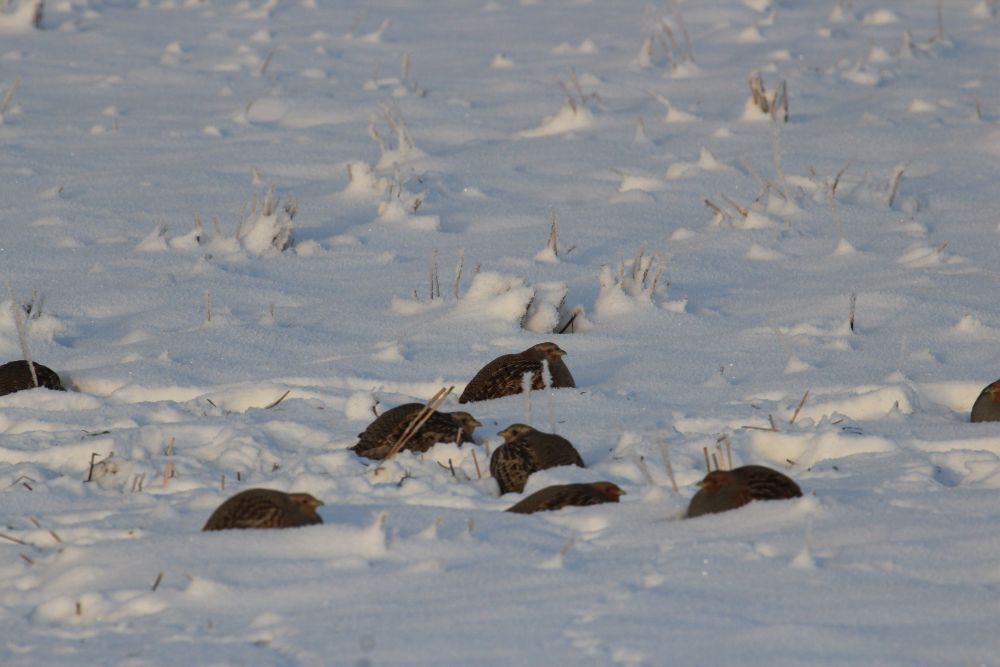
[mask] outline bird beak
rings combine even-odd
[[[484,425],[479,421],[475,419],[473,419],[472,422],[473,425],[477,427]]]
[[[325,504],[323,501],[317,499],[316,502],[317,506],[321,506]]]

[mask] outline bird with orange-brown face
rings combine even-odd
[[[315,510],[324,503],[307,493],[286,493],[276,490],[255,488],[246,490],[236,494],[225,501],[212,513],[202,530],[209,531],[231,529],[272,528],[290,528],[324,523]]]
[[[556,434],[541,432],[526,424],[513,424],[497,434],[503,436],[506,441],[493,452],[490,462],[490,472],[499,484],[501,494],[512,492],[522,492],[529,476],[536,471],[563,465],[576,465],[584,468],[582,457],[568,440]]]
[[[1000,421],[1000,380],[997,380],[984,388],[974,403],[971,412],[970,418],[971,422],[979,422]]]
[[[510,512],[527,514],[541,511],[553,511],[569,506],[587,506],[605,503],[617,503],[625,491],[613,483],[606,481],[599,482],[555,485],[544,488],[528,496],[505,511]]]
[[[748,465],[730,470],[718,470],[709,472],[699,484],[701,488],[695,495],[690,502],[686,517],[691,518],[706,514],[723,512],[741,507],[755,500],[771,500],[788,499],[802,496],[801,489],[793,480],[780,472],[764,466],[756,465]]]
[[[576,386],[572,375],[562,358],[567,353],[556,344],[551,342],[543,342],[535,345],[519,353],[502,355],[493,360],[477,372],[459,397],[459,403],[482,401],[522,393],[525,375],[531,373],[531,389],[538,390],[548,387],[567,387],[572,388]],[[550,378],[546,378],[542,368],[547,364]]]

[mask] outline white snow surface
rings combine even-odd
[[[69,0],[45,3],[40,31],[11,14],[0,47],[0,196],[5,214],[0,245],[0,362],[22,357],[11,308],[27,306],[31,356],[60,373],[71,392],[36,390],[0,397],[0,666],[429,665],[996,665],[1000,642],[1000,424],[970,424],[968,411],[982,387],[1000,376],[1000,189],[1000,45],[995,2],[948,1],[928,0],[631,3],[566,0],[288,0]],[[475,444],[400,455],[378,471],[348,450],[374,414],[454,385],[444,410],[485,362],[544,340],[558,341],[579,387],[462,406],[483,422]],[[500,496],[486,473],[498,430],[521,420],[571,439],[588,465],[535,474],[524,493],[555,483],[608,479],[627,491],[621,503],[531,515],[503,513],[523,495]],[[757,463],[781,469],[799,482],[806,496],[691,520],[680,519],[705,470],[703,447],[718,455],[729,438],[734,465]],[[199,532],[207,517],[226,497],[251,486],[308,492],[322,499],[324,525],[281,531]],[[788,122],[747,104],[755,72],[770,96],[786,82]],[[660,443],[665,444],[680,491],[671,487]],[[276,210],[261,209],[272,187]]]

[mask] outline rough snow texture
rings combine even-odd
[[[395,2],[74,0],[47,3],[40,31],[16,14],[0,16],[0,91],[14,91],[3,110],[0,194],[6,214],[0,268],[24,307],[36,291],[43,305],[26,314],[32,356],[60,373],[71,392],[28,391],[0,398],[2,665],[435,665],[995,665],[999,640],[1000,424],[969,424],[968,412],[981,387],[999,377],[997,167],[1000,156],[1000,77],[995,2],[943,2],[943,35],[935,0],[639,3],[516,0]],[[456,386],[443,411],[486,361],[544,340],[558,341],[579,387],[474,404],[479,443],[401,454],[377,470],[347,451],[376,412]],[[526,516],[503,513],[520,495],[498,498],[495,481],[480,477],[500,429],[520,420],[571,439],[588,465],[533,475],[525,494],[549,484],[608,479],[628,491],[621,503]],[[797,479],[806,496],[684,522],[679,518],[723,435],[732,441],[733,464],[769,464]],[[199,533],[210,512],[230,494],[254,486],[309,492],[324,500],[322,526],[279,532]],[[754,72],[772,93],[784,78],[790,102],[788,124],[744,110]],[[9,303],[0,304],[0,362],[21,356]],[[558,253],[546,253],[552,209],[558,218]],[[672,492],[659,442],[665,442],[680,491]],[[292,241],[285,203],[291,193],[298,203]],[[259,204],[272,185],[278,205],[266,216]]]

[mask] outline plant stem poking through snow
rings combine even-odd
[[[849,327],[851,332],[854,333],[855,331],[855,314],[856,308],[857,292],[851,292],[849,299]]]
[[[665,437],[661,434],[659,438],[658,446],[669,478],[674,492],[679,494],[679,490],[669,456],[668,448]]]
[[[163,477],[163,487],[167,486],[170,478],[174,477],[174,466],[172,458],[173,450],[175,442],[175,438],[172,436],[165,451],[167,459]]]
[[[789,421],[789,425],[793,425],[799,414],[801,409],[807,400],[809,396],[810,391],[806,390],[796,408],[792,416]]]
[[[905,165],[898,165],[895,169],[892,177],[890,181],[889,195],[888,197],[887,204],[890,209],[893,207],[897,194],[901,179],[905,170]]]
[[[460,291],[462,274],[464,267],[464,249],[460,249],[459,258],[455,270],[453,285],[453,296],[457,301],[460,297]]]

